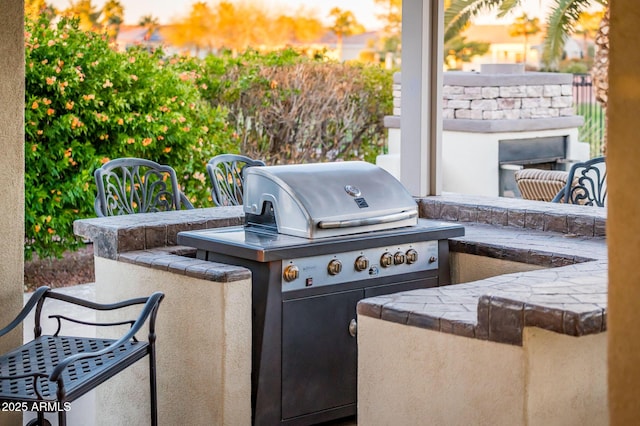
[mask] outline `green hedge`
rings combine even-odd
[[[95,216],[93,209],[95,190],[92,175],[94,170],[109,159],[121,157],[140,157],[171,165],[176,169],[186,192],[196,205],[207,205],[209,186],[205,179],[205,164],[214,154],[236,150],[231,140],[222,108],[213,108],[203,100],[193,74],[165,60],[160,50],[149,52],[139,48],[120,53],[111,49],[105,36],[96,33],[79,31],[77,22],[63,18],[53,26],[43,18],[39,22],[25,21],[26,68],[25,149],[26,154],[25,191],[26,204],[25,257],[29,260],[35,252],[41,257],[56,256],[79,244],[72,230],[72,222],[79,218]]]
[[[374,65],[329,62],[320,56],[309,58],[291,49],[264,54],[249,50],[236,58],[230,55],[208,56],[197,72],[204,96],[215,107],[223,106],[229,110],[228,120],[243,153],[265,160],[268,164],[277,164],[358,159],[374,162],[376,156],[382,152],[386,136],[382,118],[393,113],[392,73]]]

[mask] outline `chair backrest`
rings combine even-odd
[[[95,171],[94,175],[97,188],[97,193],[94,205],[96,215],[100,217],[140,213],[179,210],[183,207],[189,209],[194,208],[189,201],[180,190],[175,171],[172,167],[144,159],[136,158],[119,158],[106,163]]]
[[[552,201],[603,207],[605,206],[607,194],[606,171],[606,166],[605,157],[597,157],[585,162],[576,163],[571,167],[565,188],[560,192],[556,196]]]
[[[243,201],[243,195],[244,171],[247,167],[258,166],[265,166],[264,162],[260,160],[255,160],[245,156],[233,154],[222,154],[212,158],[206,166],[207,171],[212,187],[211,195],[215,206],[222,206],[241,205]]]

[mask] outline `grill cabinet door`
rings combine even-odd
[[[349,323],[356,318],[356,304],[363,296],[363,290],[348,291],[285,301],[283,302],[282,369],[282,418],[287,419],[307,414],[356,403],[357,391],[357,340],[349,334]]]

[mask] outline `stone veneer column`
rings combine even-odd
[[[640,269],[637,264],[640,257],[640,205],[635,185],[640,171],[640,144],[638,138],[638,113],[640,109],[640,51],[635,47],[640,41],[638,26],[640,19],[640,1],[611,1],[609,83],[607,168],[608,172],[608,222],[607,233],[609,256],[609,309],[607,323],[609,332],[608,353],[610,425],[637,424],[640,414],[640,328],[637,324],[640,313]]]
[[[0,194],[0,228],[4,234],[0,242],[0,323],[3,328],[16,314],[23,305],[23,255],[24,221],[24,82],[24,4],[22,0],[7,0],[0,3],[0,57],[3,63],[0,69],[0,142],[0,180],[2,187]],[[8,336],[3,337],[0,344],[0,351],[5,352],[8,348],[18,346],[22,341],[22,327]],[[21,413],[0,413],[0,424],[19,424],[21,417]]]

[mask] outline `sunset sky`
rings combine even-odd
[[[368,29],[378,29],[381,25],[375,17],[382,11],[375,4],[374,0],[245,0],[261,3],[268,7],[282,10],[285,14],[302,6],[308,9],[315,10],[319,19],[326,20],[329,12],[333,7],[338,7],[344,10],[351,10],[359,21]],[[150,14],[158,18],[161,24],[167,24],[174,18],[183,16],[187,14],[191,5],[197,0],[119,0],[125,9],[125,24],[137,24],[141,16]],[[545,12],[554,0],[523,0],[523,8],[530,17],[538,17],[543,21]],[[68,7],[70,0],[50,0],[57,8],[62,9]],[[495,18],[488,16],[477,19],[477,23],[495,23]],[[94,0],[95,7],[102,7],[105,0]],[[510,23],[513,19],[513,15],[505,20]]]
[[[319,18],[324,21],[332,7],[339,7],[344,10],[351,10],[359,21],[369,29],[374,29],[380,26],[377,20],[374,0],[264,0],[250,0],[248,2],[261,3],[270,8],[280,9],[285,13],[290,13],[301,6],[316,11]],[[158,18],[161,24],[169,23],[174,18],[185,16],[189,11],[191,5],[198,0],[118,0],[125,8],[125,24],[137,24],[141,16],[150,15]],[[63,9],[68,7],[70,0],[49,0],[56,8]],[[104,4],[105,0],[93,0],[93,4],[99,8]]]

